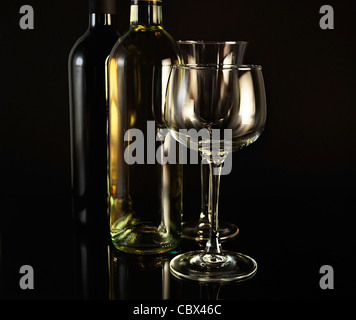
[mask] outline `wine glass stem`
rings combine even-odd
[[[208,211],[211,221],[210,237],[206,245],[204,253],[205,254],[213,255],[218,254],[222,254],[222,249],[219,237],[218,211],[220,180],[222,164],[216,164],[212,162],[209,162],[209,188],[204,190],[208,190]]]
[[[208,225],[210,231],[210,219],[208,211],[209,180],[210,175],[209,174],[209,165],[204,162],[204,160],[201,156],[200,170],[201,168],[201,211],[199,219],[198,228],[198,234],[203,234],[204,232],[207,228]]]

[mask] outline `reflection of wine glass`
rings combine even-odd
[[[245,279],[254,275],[257,269],[257,264],[253,259],[243,254],[223,250],[220,242],[218,216],[218,205],[220,178],[221,170],[228,165],[228,156],[231,152],[253,143],[263,131],[266,117],[266,104],[264,84],[261,67],[252,65],[231,66],[191,65],[176,65],[172,67],[167,90],[165,113],[165,123],[176,140],[192,149],[199,150],[202,156],[209,164],[209,188],[208,203],[208,208],[211,219],[211,226],[210,237],[204,250],[198,250],[180,254],[171,260],[170,267],[172,274],[180,278],[185,278],[203,281],[228,281]]]
[[[183,57],[184,64],[225,65],[238,65],[242,64],[247,42],[243,41],[177,41]],[[209,192],[203,188],[208,187],[209,175],[209,169],[207,164],[204,164],[202,160],[200,163],[201,177],[201,210],[199,220],[184,221],[182,224],[182,237],[188,239],[201,241],[202,240],[208,241],[210,230],[210,218],[208,212],[208,200],[206,196]],[[229,222],[221,221],[219,223],[219,232],[221,241],[231,239],[238,235],[239,229],[235,224]]]

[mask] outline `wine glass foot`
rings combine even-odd
[[[182,223],[182,238],[190,240],[201,241],[207,241],[210,236],[210,225],[211,224],[207,223],[200,225],[198,220],[191,221],[187,221]],[[227,222],[221,221],[219,224],[219,238],[222,242],[230,240],[236,237],[239,233],[239,228],[235,224]]]
[[[255,260],[243,254],[229,251],[225,251],[221,254],[216,255],[206,254],[202,249],[181,254],[173,258],[170,263],[170,269],[172,274],[179,279],[185,279],[203,282],[218,282],[241,281],[246,280],[254,276],[257,270],[257,264]]]

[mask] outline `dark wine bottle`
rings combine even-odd
[[[165,128],[163,114],[166,87],[171,65],[180,63],[181,56],[178,46],[162,25],[162,0],[149,1],[131,0],[130,30],[118,40],[111,53],[109,61],[109,111],[108,134],[108,168],[110,227],[112,240],[116,248],[122,251],[139,254],[153,254],[166,252],[174,248],[179,244],[181,232],[182,198],[182,164],[168,162],[164,163],[157,161],[156,150],[164,148],[165,153],[170,154],[170,148],[178,147],[170,144],[174,140],[170,134],[161,137],[161,130]],[[147,154],[147,159],[142,159],[136,162],[128,163],[125,154],[135,153],[135,145]],[[131,129],[142,133],[145,137],[144,146],[126,140],[125,135],[130,139]]]
[[[108,235],[107,200],[107,184],[106,170],[107,166],[106,131],[107,114],[106,91],[106,60],[119,35],[116,25],[116,0],[89,0],[89,27],[83,36],[78,39],[71,50],[68,63],[69,79],[70,112],[71,130],[71,179],[73,199],[73,208],[76,224],[81,229],[96,234],[98,233]]]
[[[106,130],[107,118],[106,61],[113,46],[120,35],[116,27],[116,0],[89,0],[89,27],[83,36],[78,39],[71,50],[68,62],[71,130],[71,176],[73,213],[75,225],[74,232],[75,292],[76,298],[93,299],[102,299],[108,296],[107,246],[110,239],[107,209],[107,192],[106,171],[107,163]]]

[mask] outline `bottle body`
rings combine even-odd
[[[76,226],[93,234],[108,235],[108,226],[106,192],[107,188],[106,172],[107,160],[106,136],[107,118],[106,61],[114,44],[119,37],[119,33],[112,21],[114,17],[110,14],[90,12],[89,17],[90,26],[84,35],[77,40],[69,55],[68,64],[71,142],[71,175],[73,210]]]
[[[181,232],[182,198],[182,165],[169,161],[159,161],[162,156],[176,152],[177,145],[164,127],[163,118],[163,111],[166,87],[171,65],[180,62],[180,52],[175,42],[159,23],[144,23],[132,22],[130,29],[117,43],[112,50],[109,61],[109,111],[108,134],[108,188],[111,236],[114,244],[119,250],[140,254],[150,254],[166,252],[174,248],[179,244]],[[133,11],[144,13],[158,9],[156,4],[139,4],[131,7],[131,21],[133,16]],[[134,155],[132,161],[128,160],[127,155]],[[165,151],[160,155],[156,151],[160,149]]]

